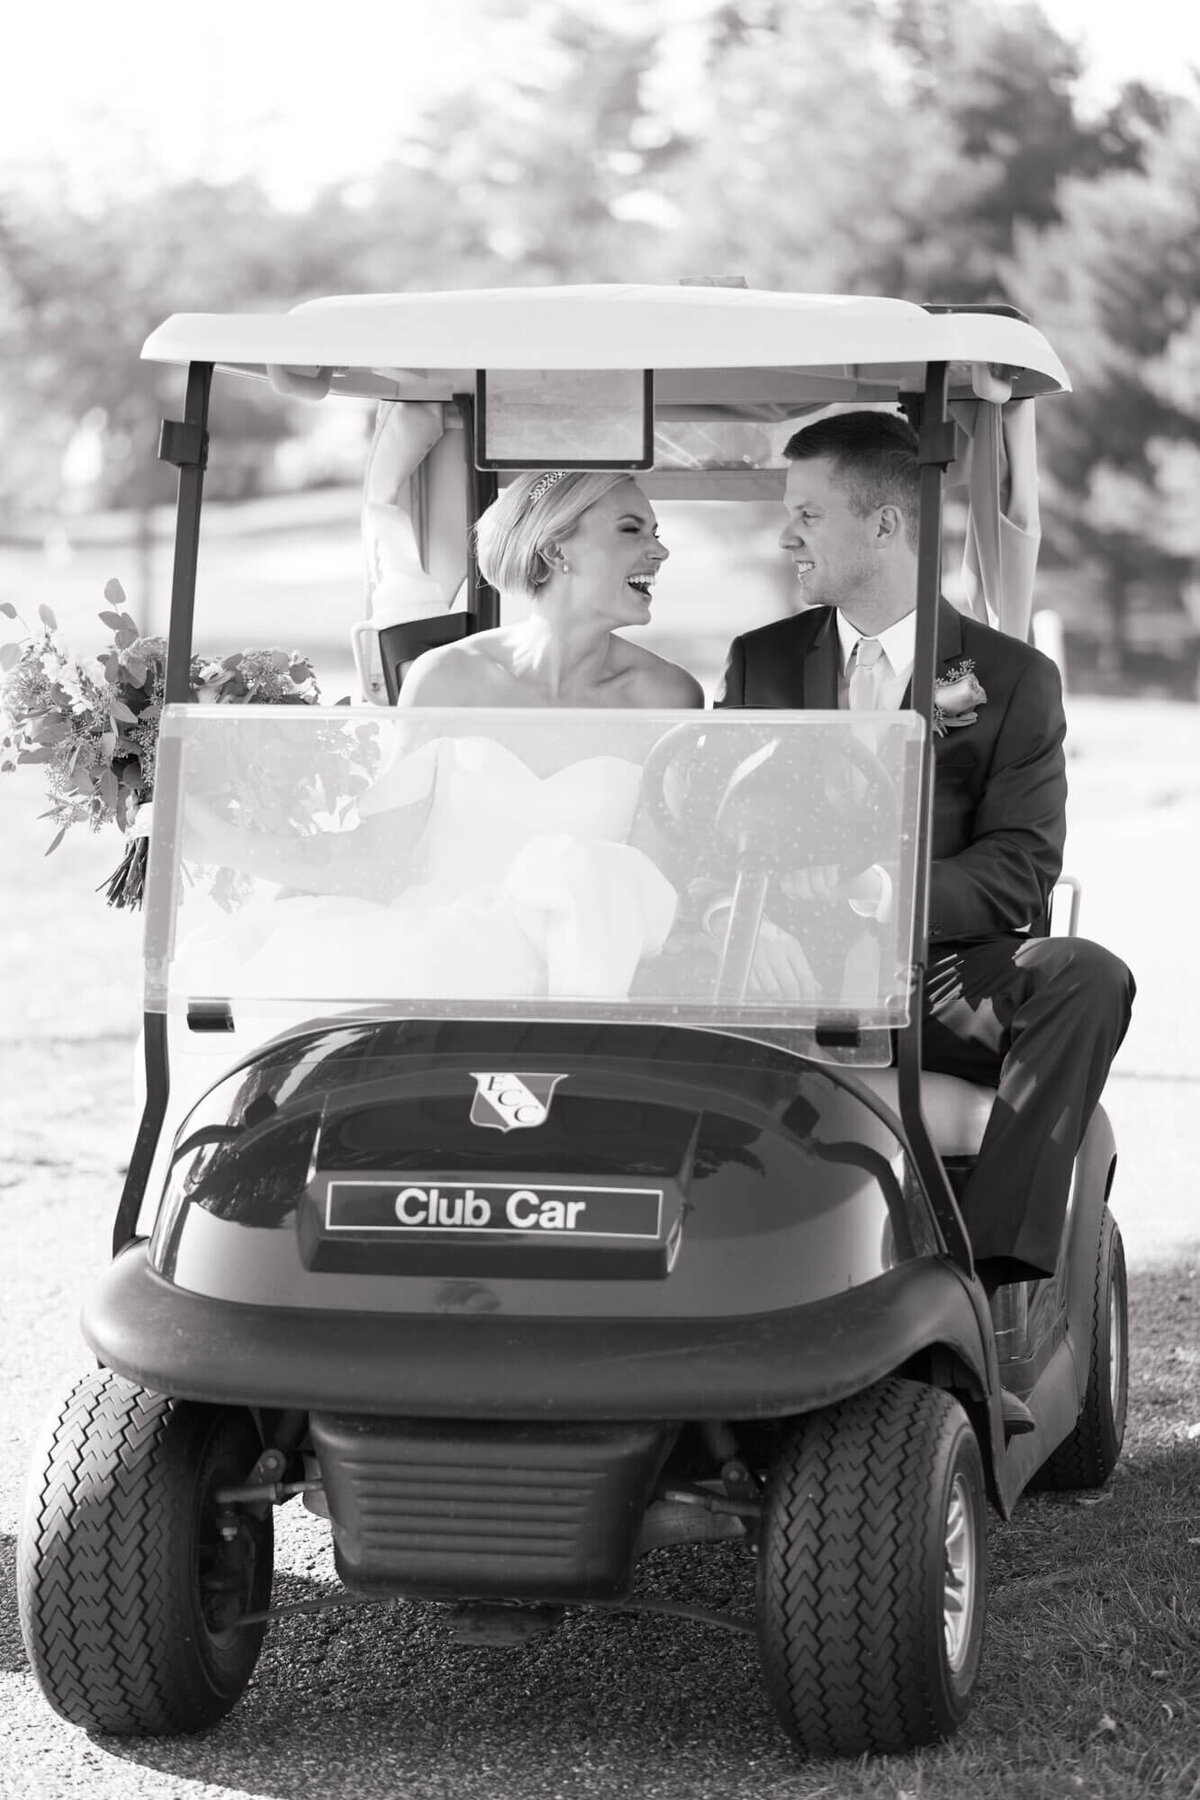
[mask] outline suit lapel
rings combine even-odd
[[[825,611],[825,617],[818,625],[802,664],[803,695],[802,702],[805,709],[836,710],[838,706],[839,640],[835,624],[835,611],[831,608]]]
[[[946,599],[940,599],[938,607],[937,632],[937,669],[934,676],[942,674],[947,665],[962,657],[962,616]],[[911,707],[911,677],[901,701],[902,708]]]

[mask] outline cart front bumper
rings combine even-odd
[[[113,1262],[83,1308],[83,1336],[102,1364],[153,1392],[214,1403],[426,1418],[605,1421],[774,1418],[834,1403],[893,1372],[934,1345],[951,1353],[987,1391],[986,1354],[969,1290],[949,1263],[935,1257],[908,1262],[854,1289],[801,1306],[729,1319],[627,1319],[531,1318],[468,1311],[407,1315],[254,1306],[213,1299],[174,1286],[149,1267],[145,1241],[137,1241]]]

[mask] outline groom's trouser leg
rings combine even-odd
[[[960,1202],[975,1258],[988,1263],[992,1279],[1017,1280],[1054,1272],[1076,1152],[1128,1023],[1135,987],[1126,965],[1100,946],[1079,938],[1030,938],[1013,935],[934,954],[927,979],[922,1065],[998,1087],[978,1159]]]

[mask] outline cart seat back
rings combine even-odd
[[[396,703],[401,685],[413,661],[425,651],[456,641],[467,635],[472,620],[466,612],[457,612],[411,620],[380,628],[378,633],[380,654],[388,702],[392,705]]]

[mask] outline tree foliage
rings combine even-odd
[[[1011,291],[1066,356],[1075,391],[1069,403],[1042,408],[1039,432],[1052,481],[1046,486],[1052,551],[1105,600],[1112,617],[1115,654],[1121,657],[1137,612],[1179,604],[1200,570],[1200,524],[1194,501],[1200,472],[1200,110],[1182,103],[1168,109],[1162,129],[1146,147],[1143,168],[1113,171],[1093,183],[1076,179],[1064,186],[1059,223],[1050,232],[1022,238],[1007,273]]]
[[[503,0],[481,0],[496,53],[487,80],[442,102],[397,136],[394,153],[369,184],[321,192],[301,211],[278,210],[254,183],[176,185],[84,215],[0,193],[0,421],[6,445],[0,507],[54,507],[64,450],[84,415],[104,419],[103,499],[141,506],[171,490],[152,453],[159,418],[178,409],[178,375],[139,360],[145,335],[171,311],[284,308],[316,293],[742,274],[755,286],[900,295],[916,300],[1015,301],[1043,326],[1077,378],[1073,402],[1042,409],[1051,562],[1071,563],[1101,579],[1118,621],[1138,585],[1178,601],[1200,555],[1186,500],[1200,450],[1200,107],[1131,84],[1099,111],[1082,103],[1083,63],[1031,0],[695,0],[687,14],[663,0],[535,0],[518,14]],[[211,491],[251,491],[267,478],[281,415],[249,385],[219,384]]]

